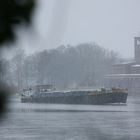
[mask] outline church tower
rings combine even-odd
[[[138,63],[140,63],[140,37],[135,37],[134,40],[135,54],[135,61]]]

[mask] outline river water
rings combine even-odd
[[[0,140],[140,140],[140,98],[135,98],[129,97],[128,100],[127,105],[67,105],[45,104],[21,103],[19,99],[15,99],[10,103],[8,111],[6,116],[0,124]]]

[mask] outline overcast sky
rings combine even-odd
[[[101,46],[105,48],[114,50],[120,53],[124,57],[133,57],[134,50],[133,40],[134,36],[140,34],[140,0],[39,0],[39,4],[35,14],[34,23],[34,29],[35,29],[32,33],[23,30],[21,35],[19,36],[19,40],[17,44],[23,46],[28,52],[35,51],[39,51],[42,49],[48,49],[55,48],[62,44],[68,45],[67,44],[77,45],[76,44],[84,42],[95,42]]]

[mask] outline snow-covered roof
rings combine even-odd
[[[124,59],[121,61],[114,64],[115,65],[123,65],[132,64],[136,62],[134,58],[130,58],[128,59]]]
[[[133,77],[140,78],[140,74],[111,74],[107,75],[103,78],[116,78],[114,77],[119,78],[130,77],[128,78]]]
[[[131,67],[140,67],[140,64],[134,64],[136,65],[132,65]]]

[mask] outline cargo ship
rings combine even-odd
[[[128,91],[127,89],[115,88],[107,89],[103,88],[100,90],[76,90],[58,91],[51,87],[53,86],[50,85],[38,85],[31,88],[22,91],[24,92],[21,95],[21,102],[26,103],[24,102],[40,103],[59,104],[89,104],[98,105],[105,104],[122,103],[126,103],[127,99]]]

